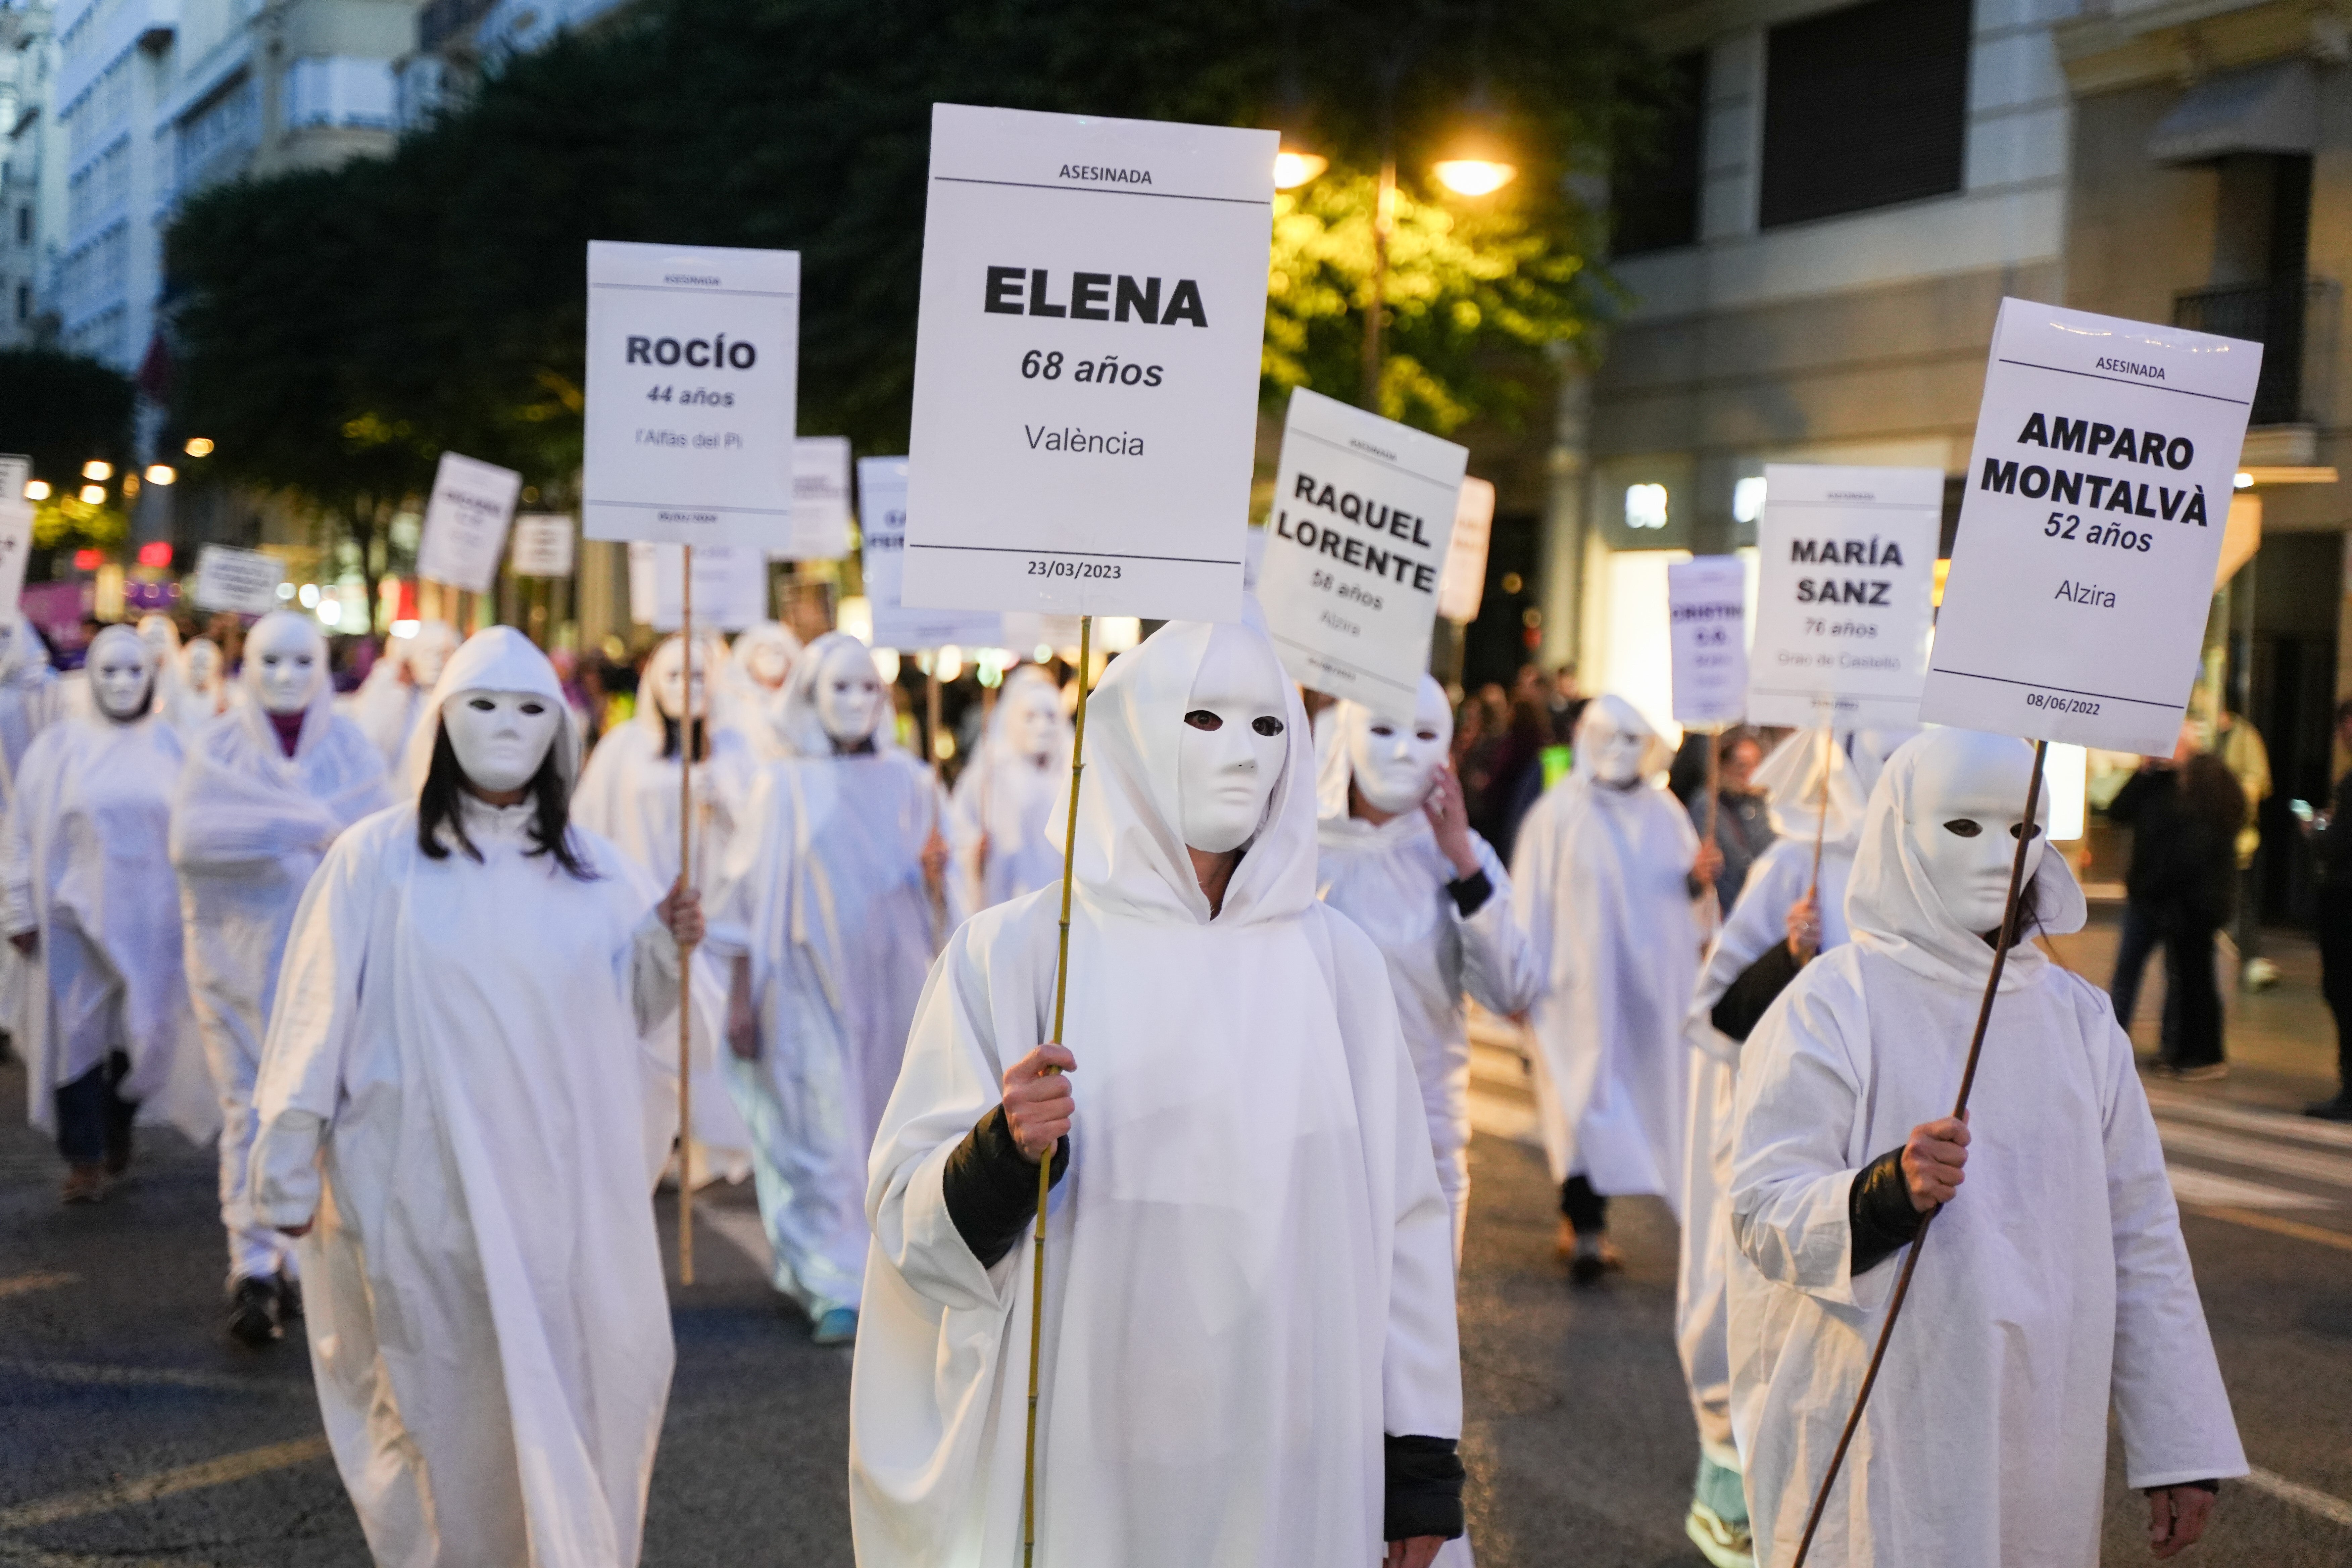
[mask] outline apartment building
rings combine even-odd
[[[55,267],[55,253],[65,226],[66,193],[62,159],[50,153],[56,141],[54,97],[58,54],[47,0],[24,0],[0,6],[0,347],[42,345],[56,336],[57,320],[46,307],[42,281]]]

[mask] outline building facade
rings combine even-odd
[[[63,159],[58,154],[54,94],[58,54],[47,0],[0,5],[0,347],[43,345],[55,339],[58,324],[43,294],[43,281],[53,270],[67,216]]]

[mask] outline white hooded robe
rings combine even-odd
[[[949,838],[965,909],[975,911],[1060,882],[1063,862],[1062,843],[1048,831],[1048,821],[1067,793],[1072,727],[1066,719],[1058,719],[1052,744],[1044,761],[1016,748],[1009,729],[1014,695],[1025,688],[1041,688],[1054,695],[1057,716],[1060,699],[1048,677],[1033,666],[1021,666],[1008,676],[986,725],[977,754],[958,779],[951,798]]]
[[[1813,1547],[1811,1563],[1935,1568],[2087,1568],[2097,1563],[2110,1405],[2125,1443],[2126,1484],[2137,1489],[2246,1473],[2132,1049],[2102,992],[2023,942],[2008,955],[1971,1101],[1967,1184],[1927,1231],[1908,1300]],[[1765,1015],[1744,1048],[1737,1102],[1729,1334],[1735,1430],[1745,1464],[1758,1563],[1787,1564],[1879,1332],[1903,1250],[1854,1276],[1848,1193],[1860,1168],[1905,1142],[1913,1127],[1950,1115],[1992,952],[1948,914],[1904,828],[1922,777],[1989,738],[1939,729],[1896,751],[1870,800],[1846,900],[1853,942],[1809,963]],[[2042,853],[2033,880],[2040,929],[2057,934],[2080,929],[2085,905],[2062,855]],[[2014,781],[2021,802],[2030,753],[2018,742]]]
[[[1175,828],[1181,714],[1212,637],[1262,634],[1178,621],[1115,662],[1090,701],[1064,1038],[1077,1059],[1069,1167],[1051,1198],[1038,1426],[1038,1564],[1049,1568],[1365,1568],[1381,1558],[1384,1434],[1455,1437],[1461,1420],[1449,1215],[1433,1170],[1423,1108],[1379,952],[1346,918],[1316,899],[1311,743],[1299,700],[1287,696],[1288,755],[1264,822],[1212,919]],[[941,1174],[950,1152],[999,1100],[1003,1070],[1047,1037],[1052,1023],[1057,893],[1043,890],[974,916],[935,969],[870,1168],[874,1243],[852,1387],[851,1517],[863,1568],[928,1568],[1019,1561],[1033,1243],[1028,1231],[993,1268],[982,1268],[949,1217]]]

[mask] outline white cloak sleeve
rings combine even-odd
[[[2103,1026],[2109,1043],[2108,1093],[2104,1134],[2116,1277],[2113,1400],[2126,1450],[2127,1485],[2136,1489],[2243,1476],[2248,1470],[2196,1287],[2158,1133],[2134,1065],[2130,1042],[2106,1012],[2103,996],[2082,999],[2087,1031]]]
[[[14,936],[36,931],[38,923],[32,890],[33,871],[29,836],[26,825],[26,812],[14,808],[7,813],[4,831],[0,831],[0,900],[5,900],[5,910],[0,913],[7,935]]]
[[[1874,1310],[1885,1302],[1897,1269],[1890,1258],[1856,1278],[1852,1271],[1851,1188],[1872,1154],[1851,1148],[1864,1121],[1862,1078],[1844,1039],[1845,1025],[1867,1032],[1866,1006],[1846,976],[1810,964],[1766,1012],[1747,1044],[1738,1081],[1737,1133],[1730,1195],[1732,1237],[1740,1252],[1764,1277],[1837,1306]]]
[[[677,942],[669,928],[661,921],[656,908],[649,910],[634,933],[628,979],[635,1023],[640,1035],[649,1034],[664,1020],[675,1015],[679,1003],[681,973]]]
[[[1467,920],[1456,915],[1464,963],[1463,988],[1486,1009],[1503,1017],[1517,1015],[1531,1007],[1543,992],[1544,972],[1539,951],[1516,916],[1512,881],[1490,846],[1474,832],[1472,843],[1492,889],[1485,903]]]

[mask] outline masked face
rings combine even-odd
[[[90,665],[90,687],[96,705],[108,718],[121,721],[137,717],[146,705],[153,666],[152,654],[136,636],[101,636],[94,645]]]
[[[769,690],[779,689],[787,679],[791,665],[791,652],[782,644],[772,639],[762,638],[752,643],[745,661],[745,668],[753,680]]]
[[[1209,652],[1194,679],[1179,750],[1180,827],[1188,847],[1209,854],[1240,849],[1258,830],[1286,755],[1285,697],[1281,674],[1260,640],[1222,630],[1211,639]]]
[[[687,691],[685,650],[682,644],[666,644],[651,668],[654,701],[661,715],[676,720],[683,712]],[[698,719],[706,710],[707,651],[698,647],[693,662],[693,710]]]
[[[1637,731],[1610,729],[1601,731],[1591,742],[1594,750],[1593,763],[1595,776],[1602,783],[1617,788],[1629,787],[1639,780],[1649,737]]]
[[[207,639],[198,638],[188,644],[184,653],[184,665],[191,686],[200,690],[209,689],[220,674],[221,654],[217,647]]]
[[[537,774],[554,742],[562,716],[553,703],[536,693],[471,690],[454,695],[442,707],[442,721],[462,771],[478,790],[496,794],[522,788]]]
[[[816,682],[814,703],[820,723],[827,736],[838,744],[850,747],[864,742],[874,734],[880,719],[884,699],[883,686],[870,655],[860,646],[835,644],[827,651]]]
[[[1355,787],[1365,803],[1377,811],[1393,816],[1418,807],[1425,799],[1437,772],[1447,757],[1452,727],[1444,694],[1433,680],[1424,679],[1413,721],[1408,725],[1360,709],[1353,710],[1348,740],[1349,765]]]
[[[1013,748],[1021,755],[1042,764],[1052,755],[1059,715],[1057,700],[1050,691],[1033,684],[1024,684],[1007,717],[1007,735]]]
[[[2021,747],[1986,736],[1987,744],[1963,756],[1960,765],[1920,775],[1904,829],[1910,847],[1948,912],[1969,932],[1994,931],[2001,922],[2030,763]],[[2032,828],[2024,870],[2029,884],[2047,844],[2038,825]]]
[[[315,699],[327,673],[323,640],[305,617],[275,613],[257,624],[247,643],[246,656],[256,667],[255,685],[263,709],[273,715],[302,712]]]

